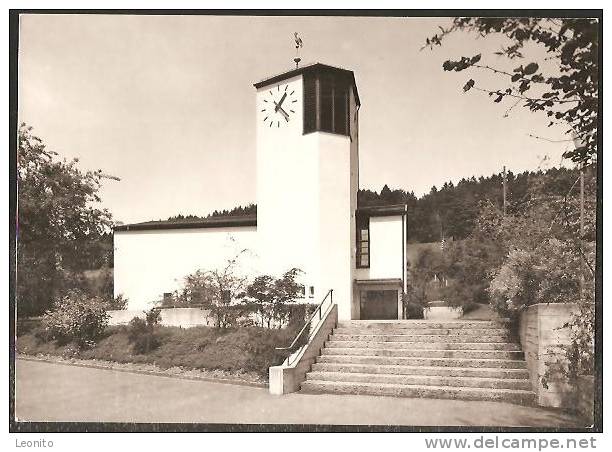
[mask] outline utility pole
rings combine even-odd
[[[584,236],[584,170],[585,166],[584,163],[580,163],[580,207],[579,244],[581,252],[584,252],[583,240]],[[583,299],[585,279],[584,278],[585,264],[582,256],[581,255],[580,264],[580,299]],[[576,150],[577,149],[581,148],[584,144],[575,132],[573,134],[573,142]]]
[[[506,171],[506,167],[504,164],[503,171],[503,214],[504,218],[506,216],[507,206],[507,194],[506,196],[507,190],[507,182]]]
[[[581,250],[584,250],[583,244],[584,232],[584,166],[585,165],[581,164],[580,169],[580,236],[579,241]],[[584,263],[582,257],[580,263],[580,299],[582,299],[584,294]]]
[[[580,172],[580,237],[581,245],[584,235],[584,165],[581,165]]]

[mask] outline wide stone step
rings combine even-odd
[[[375,328],[406,329],[415,329],[426,328],[424,329],[441,328],[467,329],[476,328],[500,328],[505,327],[503,323],[492,321],[465,321],[459,320],[455,321],[401,320],[394,320],[384,321],[378,320],[370,321],[364,320],[342,321],[338,321],[338,327],[343,328],[350,328],[354,327],[367,328]]]
[[[366,373],[336,372],[312,371],[305,376],[307,380],[352,382],[369,383],[377,383],[411,385],[442,386],[467,387],[488,388],[500,389],[531,390],[531,382],[527,379],[506,379],[474,377],[459,377],[423,375],[370,374]]]
[[[471,343],[447,342],[420,342],[406,341],[396,342],[374,341],[342,341],[332,340],[326,342],[325,347],[330,348],[382,348],[405,349],[416,350],[414,349],[427,350],[496,350],[519,351],[521,350],[519,345],[515,343],[481,343],[477,342]]]
[[[447,377],[461,377],[488,378],[529,379],[529,374],[527,369],[501,368],[481,368],[459,367],[421,366],[369,364],[317,362],[312,365],[312,372],[348,372],[372,374],[377,374],[410,375],[410,376],[421,375]]]
[[[519,351],[461,350],[417,350],[401,349],[379,348],[322,348],[322,355],[340,355],[363,356],[407,357],[438,358],[458,358],[481,359],[502,359],[519,360],[523,358],[523,353]]]
[[[447,386],[413,385],[330,381],[307,380],[302,383],[301,388],[303,392],[322,393],[361,394],[387,396],[421,398],[430,398],[498,401],[529,405],[533,405],[535,401],[535,394],[530,391],[506,389],[478,388],[455,387]]]
[[[438,358],[398,357],[367,355],[363,356],[351,355],[339,355],[325,354],[317,357],[317,362],[326,363],[343,363],[366,364],[394,365],[415,366],[465,367],[507,368],[525,368],[526,364],[524,360],[493,359],[478,359],[456,358]]]
[[[364,335],[375,334],[381,335],[388,334],[411,336],[429,335],[452,336],[482,336],[480,335],[511,337],[507,329],[503,328],[488,328],[484,329],[480,328],[458,329],[452,328],[430,328],[408,329],[401,329],[374,327],[370,328],[357,327],[345,328],[339,327],[334,330],[334,334],[345,335],[349,335],[360,334]]]
[[[417,342],[439,342],[472,343],[476,342],[497,343],[508,343],[509,339],[507,335],[422,335],[386,334],[338,334],[335,332],[329,337],[335,341],[374,341],[397,342],[404,342],[408,341]]]

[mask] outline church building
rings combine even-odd
[[[406,234],[406,209],[405,205],[359,208],[357,201],[359,182],[359,113],[361,104],[353,71],[316,63],[285,72],[255,83],[255,104],[253,119],[256,123],[257,215],[178,222],[156,221],[116,226],[114,230],[114,291],[129,299],[129,310],[148,309],[180,287],[185,276],[199,269],[210,270],[223,267],[229,259],[239,255],[240,272],[251,279],[261,273],[278,276],[292,268],[300,268],[305,301],[318,304],[331,288],[340,320],[379,319],[403,319],[401,296],[405,288]]]

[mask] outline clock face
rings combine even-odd
[[[260,107],[261,120],[270,128],[279,128],[288,124],[296,113],[297,97],[294,89],[290,88],[288,84],[279,84],[275,88],[269,89],[264,95]]]

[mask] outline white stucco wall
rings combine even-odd
[[[154,306],[153,302],[162,299],[165,292],[172,292],[180,287],[185,276],[199,269],[212,270],[225,266],[228,259],[240,254],[238,270],[246,276],[258,274],[258,244],[256,227],[229,227],[225,228],[210,228],[138,231],[114,231],[114,290],[115,296],[122,294],[129,299],[128,309],[133,310],[149,309]],[[240,253],[244,248],[249,251]]]
[[[290,107],[284,104],[286,108],[294,110],[288,123],[281,118],[280,127],[271,127],[263,120],[270,113],[260,111],[267,106],[263,99],[270,101],[269,95],[270,91],[277,92],[278,83],[256,91],[257,178],[258,230],[260,244],[262,272],[278,274],[296,266],[305,272],[302,281],[305,286],[314,286],[317,290],[319,244],[318,229],[312,226],[317,223],[319,213],[318,202],[318,152],[311,135],[303,136],[303,96],[302,79],[301,75],[281,82],[279,86],[289,85],[288,93],[294,92],[293,96],[299,101]]]
[[[374,279],[403,278],[403,265],[405,241],[403,235],[403,218],[400,214],[395,216],[378,216],[370,218],[370,268],[358,268],[356,274],[357,279]]]
[[[338,318],[342,320],[351,320],[353,308],[352,285],[354,268],[352,254],[354,243],[354,235],[350,235],[354,228],[355,207],[351,201],[351,164],[350,137],[322,132],[317,134],[319,141],[318,145],[320,154],[319,169],[320,210],[319,217],[319,233],[321,253],[319,257],[320,273],[320,283],[323,294],[332,287],[334,291],[334,300],[338,305]]]
[[[249,248],[259,257],[245,258],[245,271],[252,275],[260,273],[279,275],[295,266],[306,272],[300,280],[306,287],[313,286],[315,291],[314,302],[318,303],[329,289],[333,289],[340,319],[358,318],[352,287],[355,276],[355,215],[359,172],[358,151],[357,109],[353,92],[350,97],[351,137],[317,131],[303,135],[303,83],[301,75],[258,89],[256,93],[255,110],[257,149],[256,167],[257,175],[257,228],[226,228],[115,232],[115,294],[123,294],[130,299],[129,309],[147,308],[151,301],[161,299],[164,292],[172,292],[180,286],[183,277],[199,268],[212,269],[223,264],[236,248]],[[285,86],[297,101],[294,105],[284,104],[287,110],[293,109],[288,123],[280,117],[279,127],[263,120],[271,111],[261,112],[270,102],[270,91],[284,92]],[[378,265],[382,268],[374,275],[390,273],[385,270],[393,264],[380,257]],[[227,246],[230,236],[236,239],[235,247]],[[399,277],[395,273],[383,277]]]
[[[355,214],[358,203],[357,198],[359,186],[359,110],[354,91],[350,89],[349,115],[350,125],[351,179],[351,217],[350,232],[351,244],[350,248],[351,256],[351,285],[356,276],[356,264],[357,260],[356,255],[356,221]],[[360,319],[360,308],[359,295],[354,285],[351,289],[352,302],[351,305],[351,319]]]
[[[314,302],[319,302],[329,289],[335,289],[334,300],[339,304],[339,318],[350,319],[352,301],[354,216],[358,175],[357,144],[350,137],[322,132],[303,134],[303,83],[301,75],[282,82],[258,89],[256,97],[258,231],[260,244],[262,267],[269,273],[280,273],[291,267],[300,267],[305,273],[302,283],[315,288]],[[288,92],[294,91],[298,99],[297,106],[288,123],[281,121],[279,127],[271,127],[263,119],[270,113],[260,111],[267,107],[263,100],[269,100],[270,91],[283,93],[286,83]],[[352,113],[356,108],[351,104]]]

